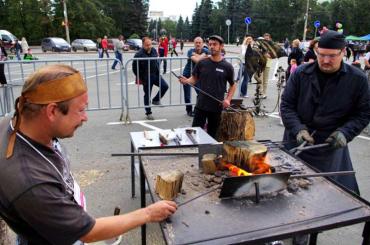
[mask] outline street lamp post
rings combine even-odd
[[[65,25],[66,37],[68,43],[70,43],[69,28],[68,16],[67,11],[66,0],[62,0],[63,4],[64,21]]]
[[[303,36],[303,41],[306,41],[306,33],[308,18],[309,4],[309,0],[307,0],[307,4],[306,8],[305,19],[304,27]]]

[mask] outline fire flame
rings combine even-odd
[[[257,156],[253,156],[252,159],[249,160],[250,164],[249,165],[250,171],[254,174],[270,174],[271,172],[271,164],[270,166],[267,162],[269,161],[267,155],[264,156],[260,155],[255,155]]]

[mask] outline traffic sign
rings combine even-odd
[[[231,20],[229,19],[227,19],[226,22],[225,22],[227,26],[230,26],[231,24]]]
[[[320,26],[320,21],[318,20],[317,19],[314,23],[315,28],[321,27]]]
[[[251,21],[251,17],[246,17],[245,20],[245,24],[247,24],[247,25],[251,24],[252,20]]]

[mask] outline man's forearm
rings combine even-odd
[[[130,230],[140,226],[148,222],[149,218],[147,214],[144,209],[139,209],[132,212],[126,214],[115,216],[105,217],[96,219],[96,223],[90,232],[81,238],[80,240],[87,243],[110,239],[118,236]]]
[[[226,99],[230,101],[232,100],[230,99],[232,99],[237,87],[236,88],[236,83],[235,83],[231,86],[230,86]]]

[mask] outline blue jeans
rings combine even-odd
[[[250,80],[249,76],[246,69],[245,68],[244,64],[242,67],[243,67],[242,70],[243,70],[242,75],[243,73],[243,78],[240,89],[240,94],[241,96],[245,96],[247,95],[248,83]]]
[[[21,56],[20,53],[21,51],[20,50],[16,50],[16,54],[17,60],[21,60]]]
[[[168,89],[168,85],[167,82],[161,77],[160,79],[158,74],[156,74],[150,76],[150,80],[145,82],[143,85],[144,95],[144,103],[145,107],[146,115],[152,114],[151,109],[152,108],[148,105],[150,104],[151,93],[153,86],[154,85],[158,86],[160,89],[156,95],[152,100],[152,101],[159,102],[160,100],[165,94]]]
[[[122,66],[122,53],[121,53],[117,51],[115,51],[116,60],[115,58],[114,62],[112,66],[112,69],[116,69],[115,68],[118,62],[117,60],[119,60],[121,63]]]
[[[184,95],[184,100],[186,104],[191,103],[191,86],[187,84],[185,84],[183,85]],[[189,112],[187,113],[192,112],[192,105],[186,105],[186,111]]]

